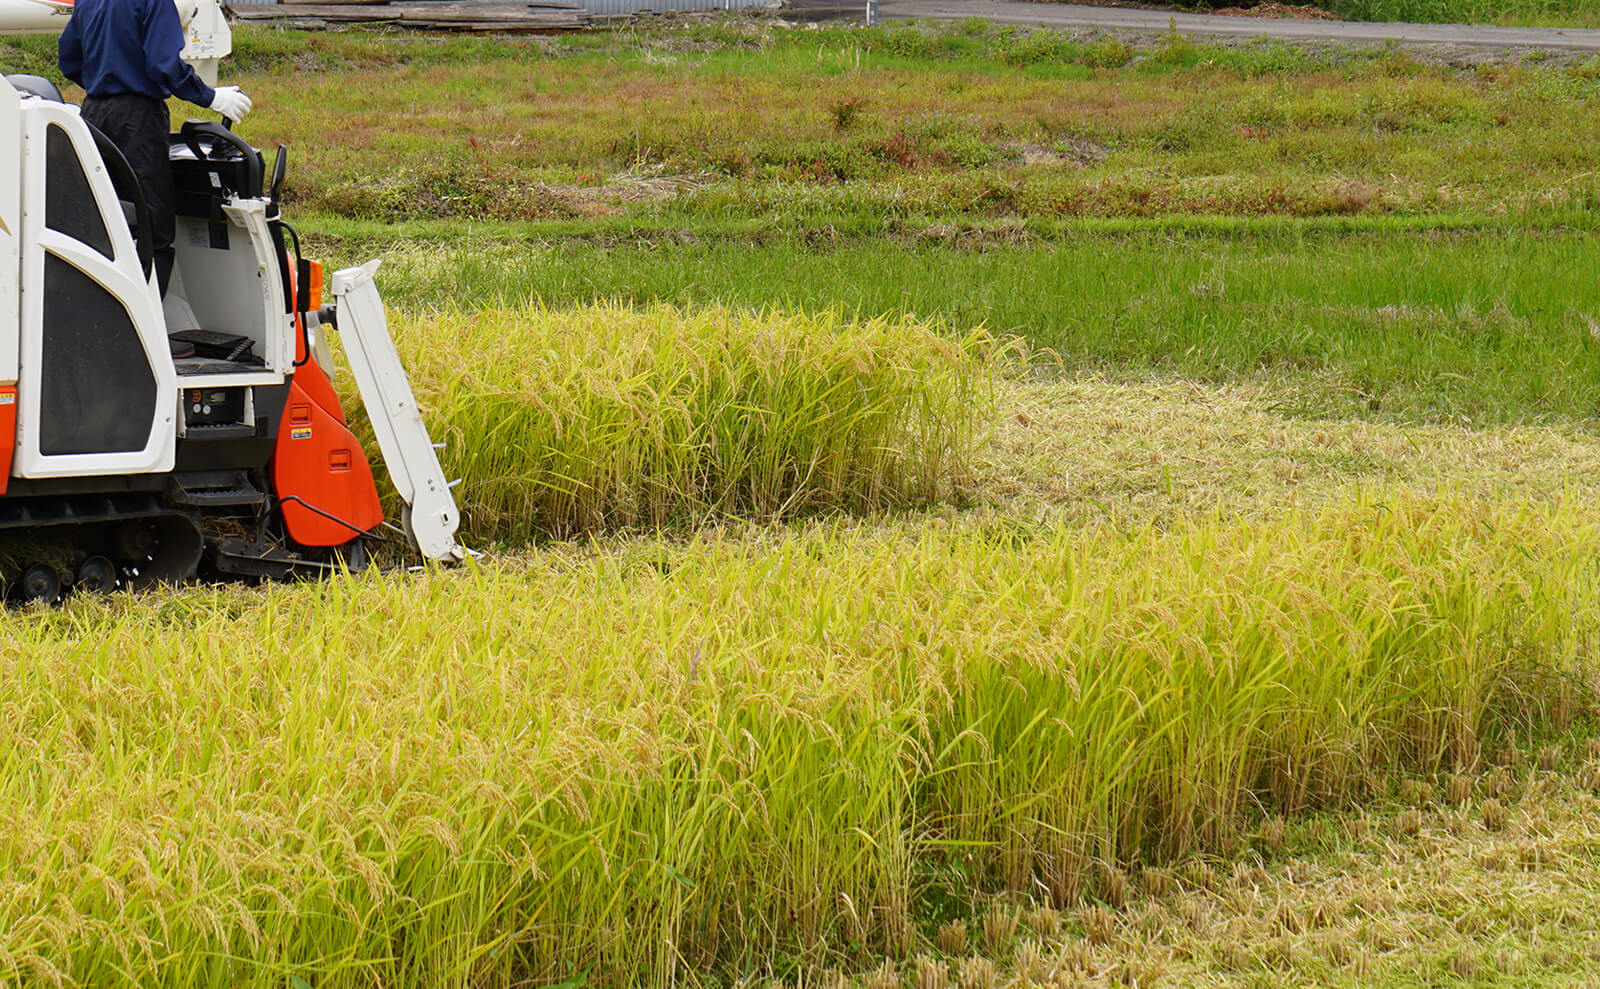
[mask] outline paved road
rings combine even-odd
[[[1178,31],[1188,36],[1265,37],[1290,40],[1371,43],[1397,42],[1408,45],[1436,45],[1529,50],[1600,51],[1600,30],[1489,27],[1485,26],[1393,23],[1358,23],[1233,17],[1127,8],[1086,6],[1025,0],[880,0],[879,15],[882,20],[911,19],[957,20],[976,17],[1003,24],[1089,29],[1123,33],[1164,33],[1174,22]],[[821,13],[825,9],[861,16],[865,0],[799,0],[797,6]]]

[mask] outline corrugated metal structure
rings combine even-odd
[[[413,29],[457,31],[480,31],[549,33],[583,29],[591,18],[576,0],[405,0],[399,3],[380,0],[283,0],[275,4],[242,5],[232,8],[232,17],[242,20],[260,20],[314,27],[336,24],[384,24]]]
[[[696,12],[743,9],[762,6],[769,0],[579,0],[591,16],[617,16],[643,12],[665,13],[670,12]]]

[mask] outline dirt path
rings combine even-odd
[[[880,0],[879,15],[882,20],[934,19],[955,20],[978,17],[1000,24],[1092,29],[1120,33],[1149,34],[1165,32],[1173,26],[1184,35],[1241,38],[1265,37],[1288,40],[1460,47],[1505,50],[1549,50],[1600,53],[1600,29],[1513,28],[1466,25],[1346,22],[1235,17],[1119,7],[1086,6],[1023,0]],[[866,0],[797,0],[798,12],[825,15],[861,16]]]

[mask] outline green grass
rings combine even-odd
[[[1066,231],[1041,240],[1007,243],[1005,235],[865,237],[817,245],[792,235],[676,243],[663,231],[642,242],[523,241],[494,226],[430,240],[421,232],[398,243],[358,233],[318,245],[325,259],[352,264],[372,253],[387,257],[381,278],[387,300],[404,311],[537,304],[558,308],[610,300],[632,305],[728,305],[920,319],[966,331],[978,327],[1056,351],[1065,372],[1180,375],[1218,383],[1266,375],[1298,393],[1293,404],[1301,415],[1483,424],[1596,420],[1600,396],[1600,284],[1574,274],[1600,246],[1589,230],[1341,231],[1282,226],[1209,233]]]
[[[12,616],[0,652],[0,876],[0,977],[18,984],[477,985],[587,978],[589,984],[659,984],[837,966],[860,971],[922,943],[917,925],[954,869],[964,888],[1033,890],[1064,905],[1113,892],[1113,872],[1197,850],[1233,848],[1259,814],[1348,804],[1398,769],[1451,770],[1575,703],[1596,610],[1595,530],[1576,510],[1401,497],[1263,522],[1203,520],[1136,532],[978,525],[704,535],[681,545],[619,544],[407,578],[336,578],[314,585],[183,591]]]

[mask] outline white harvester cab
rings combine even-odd
[[[88,559],[97,585],[108,564],[125,580],[183,579],[202,566],[220,574],[280,576],[350,560],[378,531],[384,517],[365,454],[344,421],[320,332],[336,321],[388,470],[405,504],[404,531],[425,557],[453,561],[463,554],[454,537],[459,516],[388,331],[371,264],[335,273],[332,305],[321,306],[322,269],[300,257],[299,238],[278,210],[287,154],[281,147],[270,173],[260,152],[220,124],[191,121],[172,137],[170,157],[177,189],[176,261],[165,300],[157,287],[142,191],[122,155],[43,79],[13,76],[0,83],[0,535],[65,536],[68,573]],[[49,596],[49,575],[32,566],[39,595],[24,586],[23,596]]]

